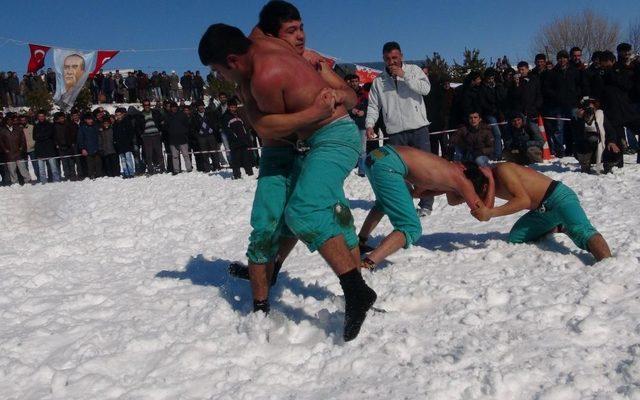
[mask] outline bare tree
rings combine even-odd
[[[640,50],[640,17],[633,22],[630,23],[629,28],[629,35],[628,39],[630,44],[633,46],[633,49],[637,54]]]
[[[563,50],[569,51],[571,47],[578,46],[583,50],[584,58],[588,59],[593,51],[600,50],[614,50],[620,38],[620,28],[619,24],[603,16],[597,14],[592,10],[586,9],[575,15],[567,15],[556,19],[540,28],[539,32],[535,35],[532,49],[537,53],[550,52],[549,56],[553,58],[558,51]]]

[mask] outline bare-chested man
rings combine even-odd
[[[371,184],[376,197],[376,203],[366,218],[359,234],[360,240],[364,243],[384,215],[388,216],[394,231],[384,238],[380,245],[369,254],[361,263],[361,267],[371,269],[388,256],[403,247],[407,248],[418,240],[422,233],[420,220],[415,211],[412,196],[418,198],[443,194],[455,194],[466,201],[471,209],[475,209],[481,200],[477,194],[471,181],[466,177],[463,165],[449,162],[442,158],[411,147],[388,145],[370,152],[365,162],[365,173]],[[407,182],[413,186],[410,191]]]
[[[205,32],[199,46],[199,55],[203,64],[212,66],[226,79],[236,83],[243,100],[252,99],[255,103],[248,105],[249,116],[259,135],[267,139],[276,139],[291,132],[261,132],[259,119],[271,115],[300,113],[309,108],[325,90],[335,101],[335,109],[329,117],[318,120],[314,117],[295,130],[308,148],[298,180],[285,210],[285,221],[294,234],[306,244],[310,251],[318,250],[339,278],[345,297],[345,321],[343,337],[346,342],[357,336],[368,311],[377,298],[375,292],[367,286],[358,270],[358,241],[348,203],[343,192],[344,181],[356,162],[359,154],[360,142],[359,133],[342,104],[346,95],[330,88],[308,61],[267,40],[250,40],[237,28],[222,24],[214,24]]]
[[[234,276],[250,280],[252,288],[254,311],[269,312],[270,308],[268,298],[270,286],[274,285],[283,262],[296,244],[297,239],[284,222],[284,211],[299,174],[303,156],[295,147],[296,138],[295,134],[285,139],[264,139],[260,162],[260,174],[252,208],[251,221],[252,230],[249,240],[247,255],[249,267],[236,263],[230,264],[230,273]],[[258,24],[249,37],[254,40],[273,38],[281,39],[290,45],[292,51],[308,60],[332,89],[342,91],[351,91],[344,81],[327,65],[327,61],[321,56],[305,47],[305,34],[303,22],[298,9],[290,3],[278,0],[267,3],[261,10]],[[292,126],[288,125],[287,116],[271,114],[267,117],[272,120],[270,126],[265,126],[259,118],[255,129],[264,133],[273,133],[273,127],[277,126],[280,133],[284,130],[292,130]],[[349,96],[345,95],[345,108],[353,107],[355,103],[349,105]],[[256,103],[249,99],[249,103]]]
[[[509,234],[509,242],[514,243],[532,242],[559,228],[557,231],[566,233],[579,248],[590,251],[598,261],[611,256],[609,246],[601,234],[592,226],[583,209],[575,192],[560,182],[552,179],[530,168],[509,162],[496,164],[488,170],[483,170],[488,179],[488,184],[477,192],[482,196],[485,192],[488,201],[484,203],[478,202],[477,207],[470,213],[480,221],[487,221],[491,218],[513,214],[523,210],[531,210],[516,222]],[[493,196],[506,200],[505,204],[494,208]],[[454,203],[460,203],[462,199],[458,198]]]

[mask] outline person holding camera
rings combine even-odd
[[[538,130],[534,130],[530,125],[525,123],[525,115],[520,112],[513,112],[510,118],[510,124],[504,139],[505,145],[503,156],[505,160],[522,165],[529,165],[527,164],[542,162],[542,149],[544,141]]]
[[[586,173],[600,173],[603,168],[603,155],[606,147],[609,147],[609,151],[615,153],[614,150],[618,148],[614,141],[607,146],[607,131],[610,132],[609,141],[614,130],[610,127],[609,122],[605,117],[604,113],[598,106],[597,102],[587,97],[583,99],[577,112],[576,131],[578,134],[576,138],[576,158],[580,164],[581,172]],[[594,163],[596,166],[595,170],[591,169]]]

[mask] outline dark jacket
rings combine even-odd
[[[549,107],[576,108],[582,95],[582,75],[580,71],[575,68],[570,67],[563,69],[557,64],[552,70],[548,72],[543,89],[545,96],[545,101],[549,101]]]
[[[101,155],[107,155],[116,154],[116,150],[114,146],[113,137],[113,131],[112,126],[108,128],[104,128],[100,129],[100,134],[99,147]]]
[[[76,131],[73,128],[70,123],[66,122],[64,124],[54,123],[54,136],[55,142],[60,151],[64,151],[75,150],[75,147],[77,139]]]
[[[0,126],[0,152],[2,155],[2,160],[8,162],[14,162],[20,160],[26,152],[26,141],[22,126],[14,126],[11,131],[4,124]]]
[[[126,117],[121,121],[115,121],[112,127],[113,131],[113,144],[117,153],[119,154],[123,154],[134,151],[134,146],[136,137],[135,130],[131,118]]]
[[[37,122],[34,126],[33,136],[35,141],[35,148],[36,158],[46,158],[58,156],[54,135],[55,137],[53,124],[48,121],[42,122],[44,123]]]
[[[196,137],[213,136],[217,136],[220,128],[220,122],[213,111],[206,107],[203,117],[196,111],[192,116],[193,135]]]
[[[485,118],[489,116],[497,117],[504,114],[504,104],[507,96],[507,92],[503,85],[497,82],[493,87],[483,84],[480,86],[479,93],[479,103],[481,116]]]
[[[514,150],[519,150],[524,153],[530,147],[537,147],[542,148],[544,144],[544,141],[540,134],[531,129],[529,125],[525,123],[519,130],[511,126],[507,131],[503,138],[505,151]]]
[[[358,102],[354,108],[364,112],[364,116],[358,116],[352,113],[352,110],[348,110],[349,115],[354,121],[359,130],[365,130],[366,115],[368,104],[368,96],[363,94],[363,90],[361,88],[359,93],[357,93],[358,98]]]
[[[230,150],[249,147],[253,144],[253,139],[244,122],[239,116],[234,116],[228,110],[224,115],[224,125],[223,129],[225,130],[229,142]]]
[[[538,76],[529,74],[525,77],[521,77],[518,85],[512,85],[509,89],[508,102],[510,107],[510,111],[520,112],[529,118],[536,118],[542,107],[543,101],[540,83]]]
[[[462,114],[463,121],[466,121],[470,113],[475,111],[482,113],[481,92],[481,86],[472,86],[470,85],[464,89],[463,96],[463,116]]]
[[[168,112],[165,117],[166,119],[166,127],[168,138],[169,145],[179,146],[180,145],[187,144],[190,131],[190,123],[189,119],[184,112],[178,111],[175,113]]]
[[[603,86],[601,100],[604,113],[613,126],[621,127],[638,118],[636,111],[632,108],[628,93],[632,87],[632,83],[627,72],[616,68],[603,71],[602,78]]]
[[[98,126],[95,124],[91,126],[82,123],[79,128],[78,135],[78,143],[77,143],[79,150],[86,150],[89,155],[93,155],[97,153],[100,149],[100,134]]]
[[[483,123],[481,123],[477,130],[465,125],[452,134],[451,142],[453,146],[458,147],[466,154],[471,154],[475,158],[479,156],[485,156],[489,157],[493,154],[494,140],[492,132],[490,127]]]

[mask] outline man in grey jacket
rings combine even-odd
[[[385,70],[373,81],[370,93],[365,124],[368,138],[372,139],[376,137],[373,128],[378,119],[381,111],[389,137],[387,144],[399,146],[410,146],[430,153],[430,148],[428,127],[430,123],[427,118],[423,96],[429,94],[431,86],[428,78],[419,66],[408,64],[403,64],[403,56],[400,46],[397,42],[387,42],[383,47],[383,59],[386,66]],[[433,205],[433,196],[420,199],[418,212],[423,216],[430,215]]]

